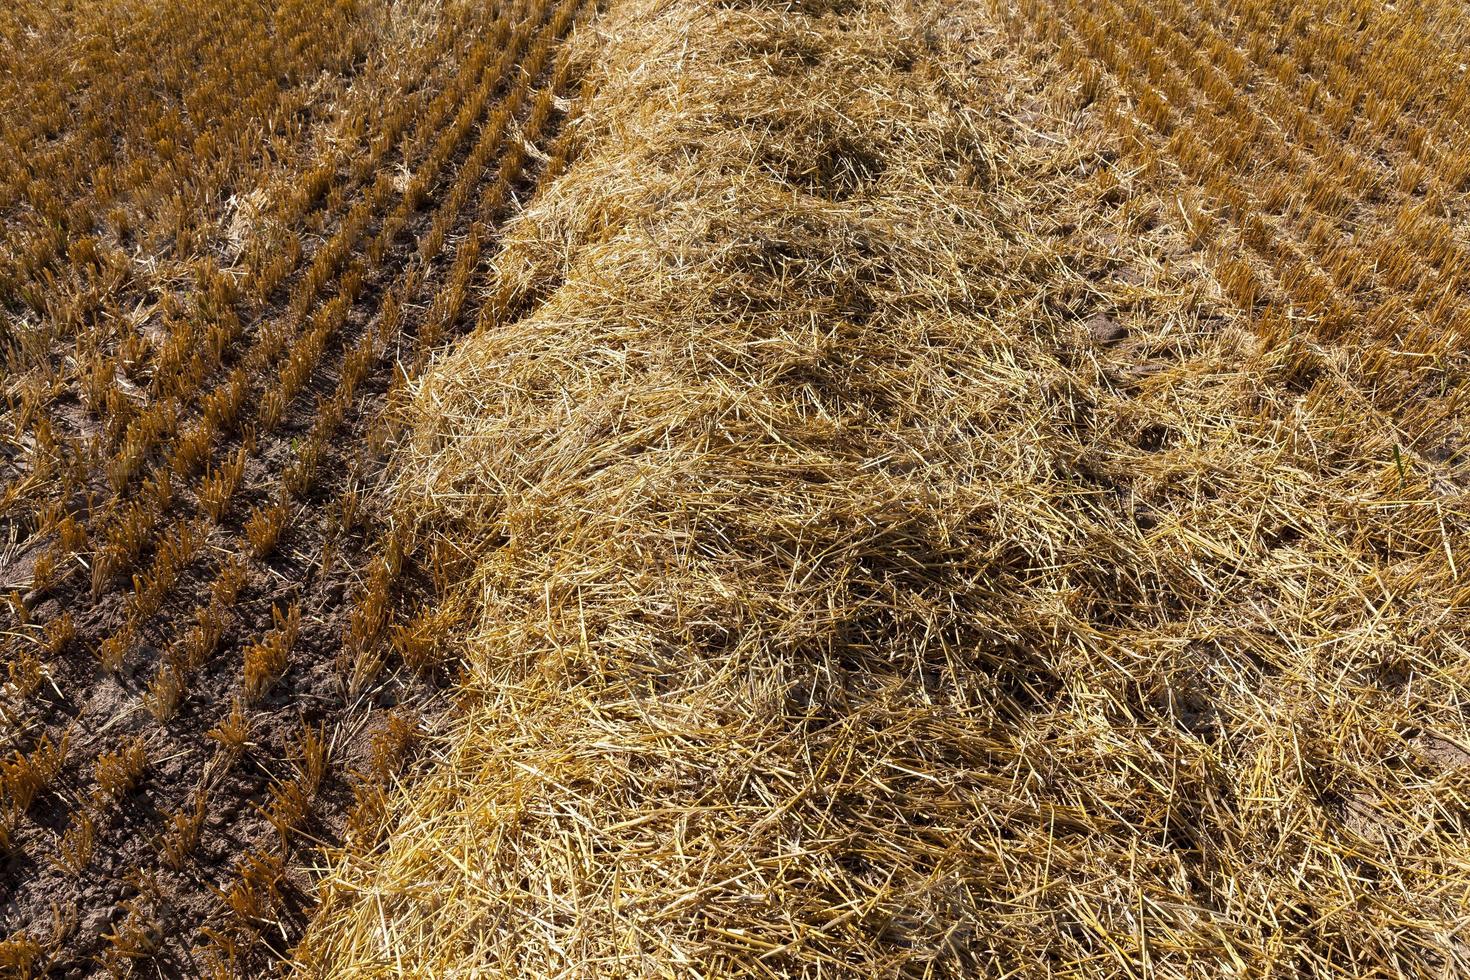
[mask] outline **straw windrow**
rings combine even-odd
[[[586,977],[1109,975],[1451,975],[1470,968],[1463,915],[1470,893],[1467,811],[1465,468],[1418,452],[1327,349],[1266,337],[1222,292],[1175,199],[1116,191],[1110,138],[1068,112],[1072,90],[983,11],[923,1],[778,4],[631,1],[615,4],[580,40],[589,81],[575,165],[542,192],[507,235],[481,328],[428,373],[417,391],[397,492],[422,529],[471,562],[465,705],[429,771],[397,800],[394,830],[376,850],[343,855],[299,959],[319,975]]]

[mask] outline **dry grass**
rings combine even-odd
[[[928,1],[779,4],[627,0],[580,41],[597,91],[581,109],[580,157],[511,230],[481,329],[428,373],[417,389],[398,489],[423,530],[474,561],[464,708],[428,773],[397,799],[394,832],[372,851],[343,854],[298,958],[319,976],[711,977],[1455,975],[1470,968],[1464,911],[1470,901],[1469,768],[1465,462],[1424,433],[1403,433],[1331,348],[1265,330],[1226,296],[1182,202],[1141,188],[1124,195],[1106,166],[1112,139],[1069,111],[1072,93],[979,9],[961,15]]]

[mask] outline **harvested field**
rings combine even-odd
[[[376,489],[399,432],[391,411],[434,350],[475,321],[470,292],[479,264],[498,247],[497,227],[551,167],[575,85],[562,45],[584,6],[578,3],[150,4],[17,8],[4,15],[13,72],[6,77],[7,141],[0,296],[6,303],[1,585],[8,598],[0,886],[1,964],[25,976],[262,974],[290,951],[314,902],[311,871],[325,849],[379,833],[387,788],[445,706],[455,667],[451,607],[437,602],[458,561],[418,543]],[[47,81],[56,60],[73,74]]]
[[[702,0],[42,4],[29,0],[0,16],[0,140],[0,339],[7,360],[0,431],[0,590],[8,594],[0,810],[0,967],[20,976],[608,977],[1453,976],[1470,973],[1470,608],[1465,391],[1470,192],[1465,10],[1448,3],[999,2]]]

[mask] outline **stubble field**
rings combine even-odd
[[[1470,609],[1466,429],[1470,255],[1470,14],[1454,3],[1121,0],[952,3],[849,0],[435,0],[122,0],[90,5],[22,0],[0,17],[0,595],[6,599],[0,680],[0,970],[16,976],[624,977],[1455,976],[1470,970]]]

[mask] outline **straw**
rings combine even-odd
[[[580,41],[593,93],[581,108],[583,156],[517,219],[486,289],[519,315],[486,323],[424,377],[396,477],[404,510],[472,560],[465,704],[426,774],[399,794],[392,832],[376,851],[341,855],[299,960],[318,976],[526,977],[1449,976],[1470,968],[1466,621],[1464,464],[1393,455],[1402,438],[1320,351],[1321,376],[1303,393],[1167,217],[1171,203],[1142,191],[1127,209],[1099,204],[1097,170],[1110,148],[987,12],[918,0],[795,4],[633,0],[614,4]]]

